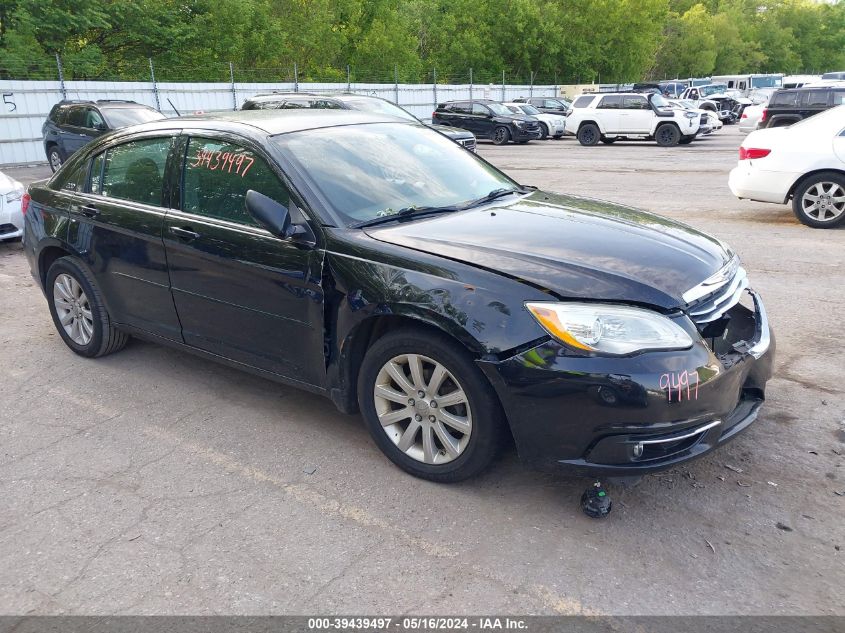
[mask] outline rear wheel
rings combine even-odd
[[[358,396],[364,418],[375,442],[391,461],[412,475],[437,482],[455,482],[478,474],[494,459],[505,435],[505,422],[495,393],[468,353],[441,334],[405,329],[385,335],[370,348],[363,362],[358,385]]]
[[[56,260],[49,269],[46,280],[46,291],[50,312],[57,330],[67,346],[77,354],[87,357],[99,357],[122,349],[128,341],[129,336],[113,327],[95,282],[78,261],[71,257],[63,257]]]
[[[658,145],[666,147],[677,145],[681,138],[680,130],[673,124],[666,123],[659,126],[655,132],[655,139]]]
[[[492,140],[495,145],[502,145],[507,143],[510,139],[510,132],[506,127],[500,126],[495,128],[492,136]]]
[[[581,126],[577,133],[577,137],[580,143],[585,146],[595,146],[599,141],[601,135],[598,126],[592,123],[588,123]]]
[[[54,173],[60,168],[64,161],[64,157],[57,145],[51,145],[48,151],[48,160],[51,169]]]
[[[834,172],[824,172],[810,177],[800,184],[794,192],[793,203],[793,210],[796,216],[802,223],[815,228],[830,228],[842,224],[845,219],[845,176]]]

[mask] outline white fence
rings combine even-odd
[[[0,165],[16,165],[46,162],[42,139],[42,126],[52,106],[63,98],[84,100],[113,99],[131,100],[157,108],[167,115],[185,114],[237,109],[248,98],[260,93],[274,90],[324,93],[351,92],[381,97],[397,103],[421,119],[430,117],[436,103],[455,99],[486,98],[503,101],[530,96],[555,96],[558,86],[498,85],[402,84],[292,83],[169,83],[69,81],[62,84],[57,81],[30,81],[0,80]]]

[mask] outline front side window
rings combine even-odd
[[[811,107],[826,106],[828,105],[829,95],[829,91],[825,90],[815,90],[809,92],[807,96],[807,106]]]
[[[350,225],[392,215],[403,209],[460,205],[484,196],[497,189],[516,189],[515,183],[493,167],[438,133],[422,126],[397,122],[342,126],[277,135],[273,140],[284,155],[323,197],[345,224]]]
[[[102,177],[99,187],[101,194],[108,197],[137,202],[150,205],[161,206],[164,177],[167,158],[173,140],[169,137],[134,141],[110,148],[105,154]]]
[[[68,126],[85,127],[86,112],[86,108],[80,106],[76,106],[69,109],[65,121]]]
[[[638,96],[625,96],[623,99],[623,109],[648,109],[648,103],[646,99],[642,97]],[[659,104],[657,104],[659,108]]]
[[[474,103],[472,107],[472,114],[476,115],[485,116],[489,115],[489,111],[484,105],[480,104]],[[506,107],[505,110],[510,113]]]
[[[86,114],[85,127],[91,129],[105,129],[105,123],[103,118],[97,110],[92,108],[87,108]]]
[[[257,225],[245,208],[245,198],[247,191],[251,189],[263,194],[287,207],[289,200],[289,192],[264,159],[247,148],[219,139],[192,137],[189,142],[184,166],[182,211],[248,225]]]

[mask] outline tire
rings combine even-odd
[[[685,145],[689,144],[694,140],[695,136],[693,135],[683,135],[678,142],[678,144]]]
[[[654,135],[656,143],[663,147],[669,147],[677,145],[681,138],[680,131],[676,125],[668,123],[665,123],[658,126]]]
[[[509,131],[506,127],[498,126],[493,130],[492,140],[495,145],[502,145],[507,144],[511,136]]]
[[[601,142],[607,145],[610,145],[614,143],[617,139],[615,138],[611,138],[601,137]]]
[[[442,334],[413,329],[403,329],[389,333],[377,341],[368,351],[363,361],[358,384],[358,399],[365,422],[375,442],[390,460],[410,474],[428,480],[444,483],[456,482],[475,476],[487,467],[497,455],[506,435],[506,425],[496,394],[468,353],[452,340]],[[427,392],[437,368],[442,368],[447,375],[433,393]],[[440,406],[434,399],[439,397],[461,402],[455,405]],[[415,358],[419,361],[418,379],[414,380],[411,368]],[[375,392],[378,387],[393,398],[377,396]],[[404,379],[404,386],[395,378],[397,370]],[[455,426],[442,423],[447,417]],[[419,396],[421,386],[425,389],[423,398]],[[387,424],[381,423],[388,416]]]
[[[592,123],[587,123],[580,127],[577,133],[577,137],[582,146],[594,146],[599,142],[601,135],[598,126]]]
[[[808,177],[798,185],[794,192],[792,205],[794,214],[803,223],[814,228],[831,228],[841,225],[845,220],[845,175],[835,172],[822,172]]]
[[[99,291],[94,280],[75,258],[67,256],[56,260],[48,271],[46,279],[46,293],[50,311],[55,327],[67,346],[76,353],[82,356],[91,358],[103,356],[118,351],[128,343],[129,336],[113,327]],[[70,332],[62,323],[62,319],[69,320],[68,325]],[[71,300],[75,297],[79,303],[75,306]],[[74,330],[74,321],[78,324]]]
[[[55,173],[61,166],[65,160],[63,152],[59,149],[57,145],[50,145],[47,154],[49,164],[52,172]]]
[[[540,121],[539,127],[540,125],[540,131],[541,133],[540,140],[545,140],[547,139],[549,135],[549,131],[548,127],[545,123],[541,122]]]

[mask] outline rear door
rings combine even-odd
[[[63,127],[61,137],[64,150],[68,156],[74,153],[83,147],[93,136],[92,131],[86,127],[86,123],[89,108],[81,105],[76,105],[69,108],[65,118],[65,123]]]
[[[596,107],[597,111],[597,115],[600,119],[604,127],[606,132],[614,133],[623,132],[620,117],[620,111],[622,100],[621,95],[606,95],[600,99]]]
[[[142,136],[110,147],[89,160],[88,185],[70,201],[68,241],[85,257],[101,289],[113,320],[161,337],[177,341],[181,339],[181,330],[171,296],[162,233],[166,194],[165,182],[173,144],[173,132]]]
[[[182,326],[183,342],[200,349],[311,385],[324,385],[325,367],[323,348],[323,299],[321,283],[323,252],[313,246],[276,237],[257,224],[245,210],[244,201],[247,190],[256,190],[287,206],[291,204],[290,190],[281,175],[260,149],[241,137],[205,132],[181,139],[182,175],[177,207],[166,214],[164,235],[174,300]]]

